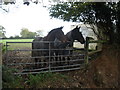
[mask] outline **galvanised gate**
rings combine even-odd
[[[6,55],[5,64],[9,67],[15,69],[14,75],[15,74],[33,74],[47,72],[54,72],[67,71],[81,69],[85,64],[86,61],[88,63],[85,59],[89,58],[84,54],[87,54],[85,50],[83,49],[68,48],[62,49],[51,49],[50,47],[47,49],[33,49],[32,51],[32,42],[6,42]],[[61,54],[55,55],[54,52],[51,56],[51,52],[54,50],[55,51],[70,51],[74,52],[71,54],[67,54],[63,55]],[[40,52],[47,51],[49,54],[46,56],[42,55],[33,57],[32,54],[33,50],[35,52]],[[50,44],[54,42],[47,41],[43,41],[45,42],[38,42],[41,43],[46,43],[50,45]],[[37,62],[35,62],[35,59],[37,59]]]

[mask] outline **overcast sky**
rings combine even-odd
[[[23,3],[17,3],[14,5],[15,4],[11,5],[3,6],[1,7],[8,9],[9,7],[9,12],[7,13],[1,9],[0,10],[0,26],[1,24],[4,28],[5,26],[6,34],[7,37],[12,36],[19,35],[22,28],[28,28],[29,30],[34,32],[38,30],[43,30],[43,34],[45,35],[52,29],[62,26],[64,26],[63,30],[65,33],[69,31],[70,29],[70,25],[76,24],[74,23],[69,22],[64,22],[61,20],[60,20],[53,18],[51,19],[50,15],[49,17],[49,12],[45,7],[44,9],[41,3],[37,4],[31,3],[28,7],[27,5],[23,5]]]

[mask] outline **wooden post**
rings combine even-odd
[[[89,44],[89,37],[86,37],[86,41],[84,45],[85,51],[85,55],[84,57],[85,61],[86,66],[88,63],[89,56],[88,56]]]
[[[8,54],[9,56],[8,47],[8,42],[6,42],[6,48],[5,46],[6,50],[5,48],[6,58],[6,62],[5,62],[8,66],[8,58],[9,60]]]
[[[8,48],[8,42],[6,42],[5,47],[5,52],[7,52]]]
[[[2,43],[0,43],[0,66],[2,66]]]
[[[2,43],[0,43],[0,89],[2,90]]]

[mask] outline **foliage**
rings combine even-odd
[[[44,74],[31,75],[29,75],[29,78],[28,83],[30,83],[30,86],[36,87],[41,81],[42,84],[45,80],[46,81],[47,78],[52,78],[52,75],[54,74],[50,73],[42,73]]]
[[[42,32],[44,31],[41,30],[37,30],[36,33],[36,37],[40,37],[44,35],[43,34]]]
[[[55,5],[52,5],[50,8],[50,16],[57,18],[62,19],[65,21],[82,22],[88,24],[97,26],[98,30],[98,35],[102,34],[102,36],[98,38],[103,39],[109,40],[109,42],[113,44],[114,43],[120,44],[120,24],[119,26],[120,20],[120,2],[98,2],[100,3],[96,2],[61,2],[63,3],[59,3]]]
[[[15,38],[17,39],[22,38],[18,35],[15,35],[14,39]]]
[[[21,37],[26,38],[34,38],[36,36],[36,32],[32,32],[30,31],[26,28],[22,28],[21,33],[20,31]]]
[[[34,75],[29,75],[27,82],[28,84],[29,82],[30,87],[34,88],[37,87],[35,88],[42,87],[46,87],[47,84],[49,83],[49,84],[53,82],[58,82],[61,78],[65,80],[69,78],[68,77],[64,75],[58,73],[54,73],[48,72],[46,73],[42,73]]]
[[[32,32],[30,31],[26,28],[22,28],[21,32],[20,33],[21,36],[17,35],[13,36],[10,36],[9,39],[27,39],[25,38],[31,39],[37,37],[42,37],[43,35],[42,30],[37,30],[36,32]]]
[[[5,30],[4,32],[5,28],[4,27],[0,25],[0,38],[5,38],[6,37],[5,34]]]
[[[14,0],[3,0],[3,3],[6,5],[11,4],[15,4],[16,1]]]
[[[9,39],[21,39],[23,38],[18,35],[14,35],[16,36],[10,36]]]
[[[2,71],[2,76],[3,76],[2,80],[3,88],[25,88],[23,87],[28,88],[37,88],[48,87],[48,85],[52,85],[53,84],[57,85],[59,84],[55,84],[63,81],[67,81],[69,78],[68,76],[58,73],[51,73],[49,72],[45,73],[41,73],[33,75],[31,74],[23,76],[17,75],[16,77],[13,73],[13,72],[17,71],[13,69],[9,69],[8,67],[3,66]]]
[[[22,78],[19,76],[15,76],[14,77],[13,72],[17,70],[11,69],[7,68],[9,67],[3,66],[2,69],[2,80],[3,88],[23,88],[23,86],[21,82],[23,82]]]
[[[6,50],[6,49],[5,45],[2,45],[2,52],[3,54]]]

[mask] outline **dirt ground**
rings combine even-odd
[[[118,49],[114,47],[109,46],[105,46],[104,48],[103,46],[103,51],[101,53],[97,58],[98,59],[92,60],[90,61],[89,65],[85,68],[84,69],[70,72],[64,72],[64,74],[69,76],[72,78],[68,80],[70,81],[68,81],[63,83],[58,83],[57,85],[53,84],[49,85],[52,87],[59,87],[72,88],[76,87],[74,88],[117,88],[119,87],[118,78],[119,75],[118,70],[118,61],[120,58],[119,59],[120,53],[120,49]]]
[[[95,60],[91,60],[89,65],[85,69],[69,73],[69,74],[73,76],[76,82],[77,85],[78,83],[78,86],[88,88],[102,88],[100,87],[109,88],[117,88],[119,86],[118,83],[118,61],[120,58],[119,59],[120,54],[120,50],[110,46],[105,46],[104,48],[103,46],[103,51],[102,51],[100,56]]]

